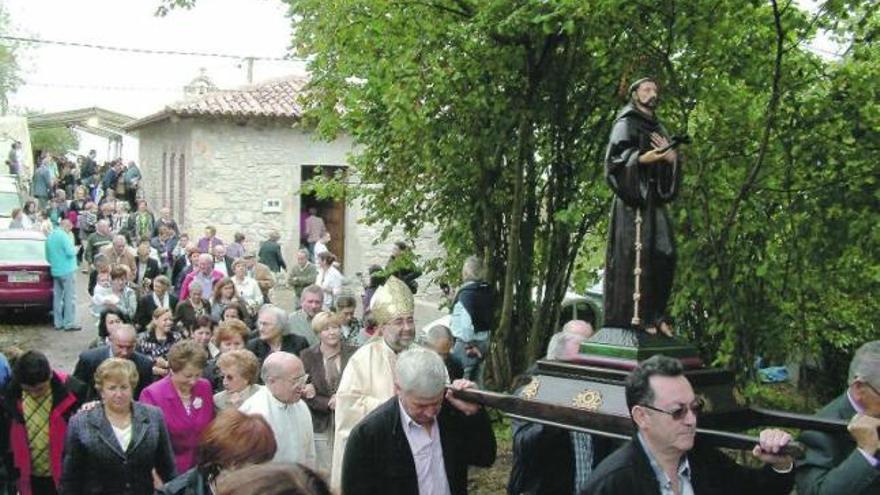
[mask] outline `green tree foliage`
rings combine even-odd
[[[47,151],[55,155],[63,155],[68,152],[75,151],[79,145],[79,136],[69,128],[63,127],[51,128],[30,129],[31,145],[31,149],[36,150]]]
[[[5,41],[0,46],[0,114],[5,115],[8,109],[8,95],[13,92],[20,85],[19,68],[15,52],[15,45]],[[0,4],[0,33],[7,32],[10,21],[6,10]]]
[[[685,188],[673,208],[680,257],[672,308],[681,332],[699,345],[707,360],[748,375],[755,357],[821,362],[821,357],[850,351],[863,340],[877,338],[878,248],[878,92],[877,2],[826,0],[813,14],[797,9],[797,3],[755,0],[632,1],[620,0],[286,0],[295,30],[293,49],[310,59],[309,124],[327,137],[350,133],[360,147],[351,160],[360,184],[345,191],[368,206],[367,222],[383,222],[412,234],[429,223],[437,227],[448,256],[435,265],[453,279],[464,256],[476,251],[489,263],[489,278],[502,297],[498,328],[493,335],[492,372],[499,386],[537,357],[558,322],[559,303],[576,267],[595,267],[595,249],[578,258],[582,245],[595,246],[604,234],[609,201],[602,163],[608,132],[628,82],[644,75],[656,75],[662,86],[661,118],[674,133],[689,132],[695,143],[686,150]],[[840,60],[822,59],[804,46],[822,28],[850,47]],[[191,0],[166,0],[164,6],[191,6]]]

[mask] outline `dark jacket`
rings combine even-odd
[[[146,266],[143,277],[151,280],[155,279],[159,275],[161,275],[160,267],[158,261],[152,258],[148,258]],[[135,272],[135,282],[138,284],[142,283],[142,279],[137,281],[137,272]],[[137,270],[140,260],[136,257],[135,266]]]
[[[87,350],[80,354],[73,373],[73,376],[83,383],[86,391],[85,396],[86,400],[94,400],[100,398],[94,387],[94,374],[100,364],[110,357],[111,352],[110,347],[106,345],[102,345],[93,349]],[[152,361],[149,357],[135,351],[129,359],[134,363],[137,369],[139,377],[138,383],[133,396],[137,398],[142,390],[152,382]]]
[[[513,437],[513,464],[508,485],[508,494],[550,495],[574,493],[575,461],[571,431],[541,424],[513,419],[512,423]],[[622,442],[596,435],[592,435],[592,467],[594,468]]]
[[[115,495],[149,495],[154,493],[151,472],[154,468],[163,481],[170,480],[176,476],[173,452],[168,431],[161,411],[153,406],[132,402],[132,429],[131,440],[127,449],[123,451],[104,412],[104,408],[99,406],[72,417],[67,435],[60,495],[98,494]]]
[[[304,338],[294,334],[282,335],[281,351],[288,352],[299,356],[301,352],[309,347],[307,340]],[[272,352],[269,345],[258,337],[249,340],[246,345],[247,349],[254,353],[259,360],[261,365],[267,356]]]
[[[314,432],[320,433],[325,431],[332,423],[334,411],[328,408],[329,399],[337,392],[338,383],[332,384],[327,383],[323,355],[320,351],[320,343],[302,351],[300,357],[303,363],[305,372],[310,375],[310,383],[314,386],[316,393],[312,399],[304,399],[311,413]],[[358,349],[353,347],[343,344],[340,351],[341,364],[340,369],[340,377],[350,357]]]
[[[276,242],[278,241],[268,240],[261,244],[258,255],[259,262],[264,264],[273,272],[278,272],[282,270],[286,270],[286,264],[282,255],[280,245]]]
[[[832,434],[815,431],[804,431],[799,439],[807,448],[805,457],[796,463],[797,494],[802,495],[857,495],[880,494],[880,469],[872,467],[858,450],[852,437],[846,432]],[[856,413],[845,392],[817,413],[819,417],[849,421]]]
[[[449,380],[452,381],[463,378],[464,376],[464,371],[463,367],[457,358],[456,358],[451,354],[444,359],[444,363],[446,367],[449,376]]]
[[[172,276],[171,280],[175,293],[179,294],[182,282],[188,273],[192,271],[193,265],[189,264],[187,260],[187,255],[183,254],[174,260],[172,267]]]
[[[470,316],[474,327],[474,332],[489,331],[493,330],[495,326],[494,321],[494,296],[492,288],[485,282],[479,281],[472,281],[463,285],[457,292],[452,306],[454,307],[456,303],[461,303]]]
[[[147,294],[139,299],[134,317],[134,323],[138,332],[142,332],[146,330],[147,325],[151,322],[153,313],[157,307],[152,292]],[[178,302],[178,300],[174,295],[169,293],[169,306],[172,311],[176,310]]]
[[[213,493],[210,489],[209,484],[204,474],[196,466],[164,485],[162,489],[156,493],[163,495],[210,495]]]
[[[70,418],[78,409],[82,402],[85,392],[85,386],[77,379],[54,369],[50,381],[52,400],[52,406],[49,422],[49,452],[51,475],[57,486],[61,477],[64,442]],[[13,479],[17,478],[19,492],[23,495],[31,495],[30,477],[31,473],[31,455],[25,419],[23,415],[23,392],[19,384],[13,380],[9,385],[3,398],[3,408],[2,413],[4,440],[12,455],[12,465],[9,469]]]
[[[738,465],[735,461],[715,449],[702,447],[697,442],[694,447],[687,455],[691,471],[690,479],[695,495],[786,495],[790,493],[794,482],[793,473],[781,474],[774,472],[769,465],[759,470]],[[660,495],[659,484],[646,453],[637,439],[633,438],[599,464],[591,476],[583,495]]]
[[[174,316],[175,326],[180,330],[191,331],[195,326],[197,317],[195,308],[192,305],[188,299],[179,302],[174,312]],[[205,315],[211,316],[211,305],[207,300],[203,299],[202,304],[205,309]]]
[[[411,450],[402,425],[398,398],[395,396],[369,414],[352,430],[344,454],[342,473],[342,492],[346,495],[415,495],[419,493],[417,476]],[[437,418],[446,473],[451,495],[464,495],[468,494],[467,479],[468,465],[487,467],[494,463],[496,452],[495,437],[485,409],[469,417],[462,414],[449,403],[444,403]]]

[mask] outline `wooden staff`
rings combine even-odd
[[[522,399],[515,396],[473,389],[456,390],[450,389],[456,398],[494,408],[514,418],[559,427],[565,429],[621,439],[630,439],[635,432],[635,427],[630,417],[589,411],[574,407]],[[731,432],[699,428],[695,432],[698,441],[707,446],[751,451],[759,442],[758,438]],[[798,459],[804,457],[805,447],[801,444],[792,440],[780,450],[780,454]]]
[[[640,290],[641,260],[642,243],[641,240],[641,227],[643,221],[640,208],[636,205],[635,230],[635,267],[633,272],[634,276],[633,309],[633,317],[631,321],[633,326],[640,327],[642,323],[640,316],[640,302],[641,294]]]

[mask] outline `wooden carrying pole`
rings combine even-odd
[[[470,389],[466,390],[453,390],[453,396],[462,400],[479,404],[496,409],[514,418],[587,433],[629,440],[635,432],[635,427],[629,417],[593,412],[573,407],[527,400],[514,396],[492,392]],[[697,441],[704,445],[715,447],[742,450],[752,450],[759,442],[758,438],[730,432],[698,428],[696,432]],[[791,442],[781,450],[781,454],[789,455],[796,459],[803,458],[805,451],[804,446],[797,442]]]

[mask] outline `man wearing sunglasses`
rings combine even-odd
[[[880,339],[862,345],[856,352],[850,365],[847,391],[816,414],[821,417],[849,421],[848,432],[836,435],[814,431],[804,432],[799,440],[808,448],[805,457],[798,462],[796,473],[798,495],[863,495],[880,493],[880,441],[877,436],[880,425]]]
[[[591,495],[627,494],[674,495],[741,494],[784,495],[790,492],[794,483],[792,472],[793,464],[791,457],[778,454],[779,450],[791,440],[791,436],[781,430],[769,429],[761,431],[759,445],[755,446],[752,454],[767,465],[764,469],[754,469],[741,466],[718,450],[695,444],[697,418],[702,407],[683,371],[681,363],[675,359],[658,355],[645,361],[628,376],[626,384],[626,397],[631,416],[637,428],[637,435],[598,465],[583,493]]]

